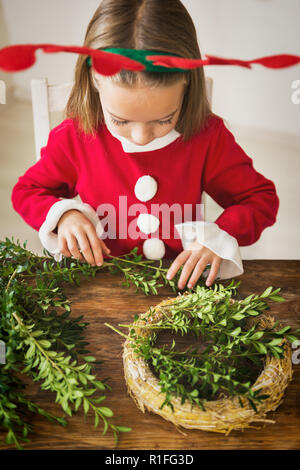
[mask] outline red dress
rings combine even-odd
[[[172,258],[182,251],[183,244],[173,225],[190,220],[199,220],[195,209],[201,202],[202,191],[206,191],[224,210],[215,222],[216,228],[234,238],[239,246],[247,246],[256,242],[265,228],[275,223],[279,202],[274,183],[255,170],[252,159],[246,155],[220,117],[213,115],[208,118],[206,127],[186,142],[180,136],[164,147],[150,151],[125,153],[119,139],[113,136],[103,122],[94,138],[81,132],[75,122],[70,119],[64,121],[50,132],[47,146],[41,150],[41,159],[27,170],[14,186],[11,197],[13,207],[32,228],[40,230],[51,207],[63,199],[71,199],[77,195],[97,213],[108,236],[104,240],[114,256],[126,253],[138,245],[138,253],[142,253],[145,240],[151,236],[140,231],[136,224],[139,211],[153,213],[153,207],[159,208],[164,204],[182,209],[183,215],[185,203],[192,209],[186,220],[178,220],[178,212],[174,214],[170,211],[169,233],[167,238],[163,231],[163,213],[155,213],[160,223],[154,235],[165,243],[165,258]],[[134,189],[137,181],[145,175],[149,175],[157,182],[157,191],[151,199],[142,203],[137,199]],[[115,210],[115,227],[104,225],[108,219],[104,207]],[[140,238],[132,239],[125,226],[133,228],[132,232],[139,234]]]

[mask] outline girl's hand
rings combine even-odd
[[[171,280],[181,266],[185,263],[178,282],[178,288],[183,289],[187,280],[193,270],[192,275],[187,286],[189,288],[193,288],[197,281],[208,264],[212,265],[211,266],[210,272],[206,281],[206,286],[210,286],[214,281],[219,269],[222,259],[209,249],[196,241],[191,244],[188,250],[185,250],[180,253],[173,262],[168,271],[167,275],[167,279]]]
[[[78,210],[69,210],[62,215],[57,225],[58,241],[60,252],[67,257],[73,257],[81,261],[86,261],[93,266],[97,265],[100,266],[103,264],[103,251],[109,255],[110,251],[102,239],[99,239],[94,226],[89,219]]]

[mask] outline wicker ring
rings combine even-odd
[[[255,412],[248,402],[242,395],[205,402],[206,412],[197,406],[191,407],[190,403],[181,404],[181,400],[175,396],[172,400],[174,412],[168,407],[160,408],[164,400],[164,395],[160,391],[159,381],[151,371],[146,361],[135,353],[131,345],[131,340],[127,339],[124,344],[123,357],[124,371],[128,392],[142,412],[146,410],[157,414],[169,421],[179,428],[195,429],[229,434],[233,430],[240,430],[251,427],[250,422],[261,422],[274,423],[274,420],[266,419],[266,413],[276,409],[281,403],[284,391],[292,377],[291,348],[288,341],[284,340],[284,358],[280,359],[267,355],[264,369],[261,373],[252,387],[253,391],[259,390],[270,396],[257,405],[257,412]],[[168,299],[161,302],[151,310],[153,314],[147,321],[153,324],[159,321],[162,315],[160,307],[171,305],[175,299]],[[265,315],[260,315],[260,323],[261,327],[272,327],[275,322],[273,318]],[[136,329],[137,334],[147,337],[151,332],[146,329]],[[149,315],[149,311],[141,315],[135,325],[143,324],[143,318]],[[242,408],[239,402],[239,397],[244,404]]]

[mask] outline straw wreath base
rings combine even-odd
[[[263,370],[252,387],[253,391],[260,390],[262,394],[266,394],[270,396],[256,405],[257,412],[250,406],[246,398],[240,395],[243,407],[239,404],[239,397],[227,397],[205,402],[205,411],[198,407],[187,402],[181,405],[181,399],[174,397],[172,401],[174,411],[167,405],[160,409],[164,399],[164,395],[160,390],[159,381],[151,371],[147,363],[132,350],[131,342],[128,338],[124,344],[123,356],[124,372],[128,391],[141,411],[147,410],[157,414],[174,424],[180,431],[180,427],[228,434],[233,430],[241,430],[251,427],[250,423],[272,423],[276,421],[265,418],[268,412],[276,409],[282,401],[285,389],[292,378],[291,346],[285,340],[284,349],[285,353],[283,360],[267,355],[265,365]],[[158,304],[152,311],[152,315],[146,322],[153,324],[160,320],[162,314],[159,308],[172,304],[173,299],[167,299]],[[274,318],[264,315],[260,315],[260,324],[262,328],[274,326]],[[150,334],[148,329],[136,329],[137,334],[146,336]],[[149,312],[140,315],[138,322],[134,325],[144,325],[143,319]]]

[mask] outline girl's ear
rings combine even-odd
[[[185,92],[187,88],[188,88],[189,84],[190,81],[186,78],[183,80],[184,90]]]
[[[190,83],[189,80],[185,79],[183,83],[184,84],[183,91],[184,96],[187,91]]]

